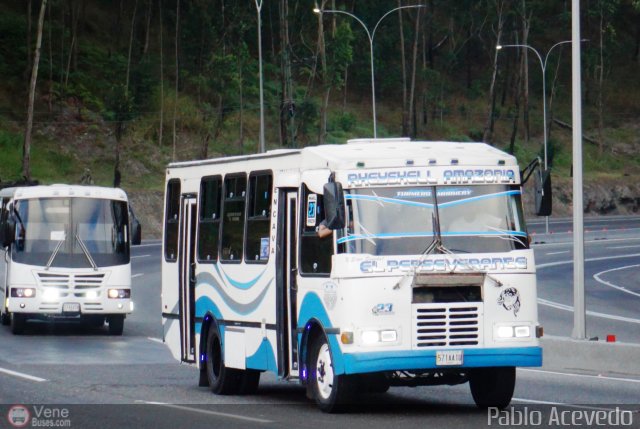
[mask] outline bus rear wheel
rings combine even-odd
[[[3,326],[7,326],[10,325],[10,316],[7,310],[5,308],[5,311],[0,313],[0,322]]]
[[[356,389],[356,383],[354,378],[345,374],[339,375],[335,374],[330,348],[326,336],[322,335],[315,338],[312,342],[310,347],[309,370],[309,380],[312,395],[318,407],[323,411],[328,413],[343,412],[351,400]]]
[[[107,317],[108,323],[109,334],[116,336],[121,336],[123,332],[124,322],[125,316],[116,314],[117,315],[112,315]]]
[[[479,408],[485,408],[494,407],[502,409],[508,406],[511,401],[514,392],[516,376],[515,367],[497,367],[493,368],[479,368],[472,370],[469,375],[469,381],[471,393],[476,404]]]
[[[26,319],[24,315],[19,313],[10,313],[10,326],[12,334],[16,335],[20,335],[24,332],[25,322],[26,324]]]
[[[206,373],[210,389],[213,393],[221,395],[229,395],[238,393],[242,382],[241,375],[241,371],[236,369],[226,367],[224,363],[220,335],[215,326],[211,326],[207,335],[206,354]]]

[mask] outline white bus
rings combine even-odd
[[[514,157],[484,143],[416,142],[405,139],[360,140],[343,145],[327,145],[294,150],[276,150],[261,154],[171,164],[167,167],[162,268],[162,307],[164,340],[178,360],[199,366],[200,384],[219,394],[251,393],[257,389],[261,372],[270,371],[282,379],[295,380],[307,386],[307,394],[326,412],[338,411],[356,391],[386,391],[389,387],[468,383],[477,406],[507,407],[513,394],[516,366],[541,366],[542,355],[537,309],[535,262],[523,216],[521,173]],[[538,198],[540,207],[549,207],[550,189]],[[320,238],[319,229],[330,228],[329,238]]]
[[[23,334],[27,320],[32,319],[77,320],[98,328],[107,321],[110,335],[122,335],[125,316],[132,312],[130,245],[140,243],[140,227],[137,220],[130,219],[127,195],[122,189],[92,186],[53,185],[7,188],[0,191],[0,279],[0,317],[4,325],[10,325],[13,334]],[[130,231],[132,223],[135,231]]]

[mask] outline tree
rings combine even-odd
[[[47,0],[42,0],[38,21],[37,35],[30,81],[28,100],[27,117],[27,122],[23,150],[22,174],[27,180],[31,180],[30,157],[34,109],[35,95],[40,57],[40,52],[41,46],[45,12],[46,8]]]

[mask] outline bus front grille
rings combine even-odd
[[[45,272],[39,272],[37,275],[39,285],[44,288],[54,288],[60,290],[83,290],[98,289],[102,287],[105,275],[104,273],[96,274],[57,274]]]
[[[481,343],[480,314],[482,313],[481,304],[473,303],[473,305],[465,304],[452,306],[432,305],[414,305],[413,318],[414,331],[413,336],[413,347],[418,348],[473,346]]]

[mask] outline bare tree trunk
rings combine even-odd
[[[318,52],[320,59],[322,71],[323,93],[320,110],[318,141],[319,145],[324,144],[327,131],[327,114],[330,91],[330,85],[327,74],[328,73],[326,57],[324,28],[323,23],[323,14],[318,14]],[[326,4],[326,0],[323,0],[319,8],[324,9]]]
[[[146,24],[145,33],[145,40],[143,48],[142,55],[144,58],[148,54],[151,28],[151,20],[152,16],[153,0],[147,0]]]
[[[239,138],[238,142],[240,154],[244,154],[244,93],[243,64],[243,60],[239,58],[238,62],[239,74]]]
[[[172,124],[172,131],[173,135],[172,142],[172,160],[175,161],[176,157],[177,131],[176,127],[177,117],[178,96],[179,72],[179,32],[180,10],[180,0],[177,0],[176,9],[175,38],[175,96],[173,113]]]
[[[494,123],[494,111],[496,95],[495,87],[498,67],[498,50],[494,48],[493,68],[492,75],[488,97],[489,97],[488,108],[488,116],[483,135],[483,142],[491,142],[493,137]],[[496,32],[496,44],[499,44],[502,38],[503,25],[504,25],[503,17],[505,4],[503,0],[494,0],[498,20]]]
[[[523,56],[522,78],[521,82],[523,87],[523,124],[525,136],[525,142],[529,142],[530,138],[530,120],[529,116],[530,108],[529,83],[529,62],[528,60],[529,56],[528,49],[524,49]],[[522,44],[527,45],[531,24],[532,12],[527,15],[526,4],[526,0],[522,0],[522,29],[523,35]]]
[[[31,54],[32,36],[32,0],[27,0],[27,27],[26,42],[27,50],[26,48],[27,56],[27,66],[24,72],[25,77],[28,77],[32,70],[32,58]]]
[[[400,37],[400,43],[402,75],[402,136],[409,136],[409,128],[410,118],[409,112],[410,106],[408,100],[406,62],[405,53],[404,30],[402,10],[398,10],[399,27]],[[398,7],[402,7],[402,0],[397,0]]]
[[[551,137],[551,129],[553,121],[553,105],[557,88],[557,82],[559,77],[559,73],[561,60],[562,47],[559,47],[560,51],[554,73],[550,90],[549,100],[547,104],[547,129],[546,131],[547,141],[549,141]]]
[[[65,76],[64,86],[67,87],[72,64],[76,64],[74,58],[77,54],[78,25],[80,13],[80,4],[73,1],[69,3],[71,12],[71,41],[69,50],[68,54],[66,71]]]
[[[126,73],[125,90],[125,97],[129,98],[128,97],[129,84],[130,78],[131,60],[133,43],[135,28],[135,22],[137,11],[138,0],[135,0],[132,16],[131,23],[129,43],[128,52]]]
[[[603,98],[604,76],[604,40],[605,24],[602,0],[600,2],[600,14],[599,37],[599,62],[598,85],[598,99],[597,103],[598,109],[598,142],[599,140],[598,149],[599,155],[602,155],[604,151],[604,138],[603,131],[604,127],[603,110]]]
[[[417,133],[417,127],[415,115],[415,98],[416,78],[418,51],[418,42],[420,38],[421,9],[417,9],[417,14],[415,20],[415,27],[412,54],[411,86],[409,97],[409,121],[411,129],[410,136],[415,139]]]
[[[31,180],[30,161],[30,156],[32,133],[35,96],[41,45],[45,11],[46,9],[47,0],[42,0],[38,22],[37,35],[33,61],[33,66],[31,74],[28,99],[27,118],[27,123],[23,148],[22,174],[27,180]]]
[[[158,144],[161,147],[163,143],[164,114],[164,66],[163,59],[164,61],[163,48],[163,17],[162,13],[163,5],[163,0],[158,0],[159,8],[159,40],[160,66],[159,64],[160,72],[160,116],[159,121]]]
[[[53,5],[49,4],[47,9],[48,19],[48,31],[49,35],[48,39],[49,57],[49,72],[48,95],[47,99],[48,103],[48,113],[51,115],[53,111],[53,39],[52,30],[53,24],[51,10]]]
[[[514,108],[515,110],[513,114],[512,130],[510,138],[509,153],[513,155],[515,152],[515,144],[517,136],[518,129],[518,125],[520,118],[520,106],[521,100],[523,96],[522,92],[522,88],[520,84],[522,73],[522,67],[516,68],[515,77],[513,81],[512,88],[513,97],[514,101]],[[520,50],[517,49],[516,62],[520,59]]]

